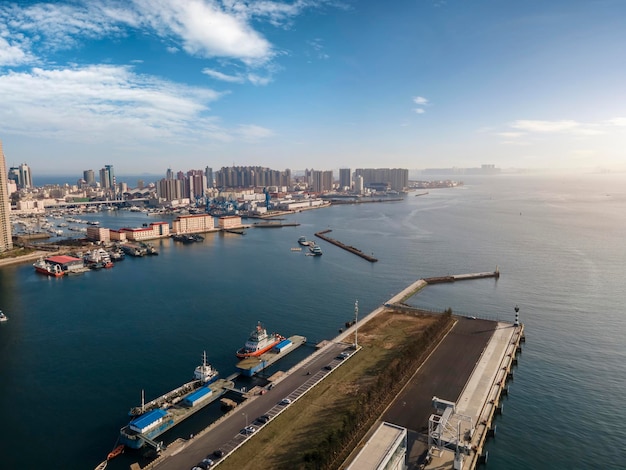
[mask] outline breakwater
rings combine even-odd
[[[371,262],[376,262],[379,260],[371,256],[367,255],[360,250],[354,247],[345,244],[339,241],[329,237],[325,236],[325,234],[333,231],[329,229],[319,232],[315,233],[315,236],[320,238],[328,242],[341,248],[365,259]]]

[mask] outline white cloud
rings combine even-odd
[[[424,114],[425,112],[425,110],[421,108],[415,108],[414,111],[418,114]]]
[[[416,104],[421,106],[429,104],[428,98],[427,100],[426,98],[419,96],[417,96],[413,98],[413,102]]]
[[[271,130],[260,126],[247,124],[249,125],[240,125],[237,130],[237,134],[246,140],[251,141],[256,141],[263,138],[267,138],[273,136],[274,132]]]
[[[496,134],[499,136],[509,138],[517,138],[525,135],[525,133],[521,132],[500,132]]]
[[[207,75],[218,80],[233,83],[242,83],[246,80],[240,75],[230,75],[208,68],[202,69],[202,73]]]
[[[307,43],[313,50],[316,57],[321,60],[326,60],[330,58],[330,55],[325,52],[324,49],[323,40],[320,38],[315,38],[315,39],[307,41]]]
[[[134,4],[141,16],[143,22],[150,25],[160,36],[167,37],[173,35],[182,40],[182,48],[190,54],[206,57],[230,57],[239,59],[245,62],[264,62],[270,59],[274,54],[270,43],[247,22],[245,17],[223,10],[217,2],[207,2],[200,0],[134,0]]]
[[[517,120],[512,123],[511,127],[529,132],[548,133],[572,131],[580,128],[581,124],[572,120],[549,121],[533,120]]]
[[[0,66],[12,66],[25,64],[33,61],[33,58],[19,46],[11,44],[3,37],[0,37]]]
[[[17,73],[13,72],[0,77],[0,93],[3,97],[3,105],[0,109],[0,117],[6,131],[18,134],[48,137],[85,142],[90,141],[179,138],[215,132],[215,136],[225,132],[216,126],[215,119],[208,116],[208,104],[220,97],[219,93],[209,89],[187,87],[133,73],[131,68],[105,65],[95,65],[82,68],[71,68],[52,70],[36,68],[29,72]]]
[[[612,126],[617,126],[621,127],[626,126],[626,117],[618,117],[606,121],[606,123]]]

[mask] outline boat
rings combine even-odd
[[[261,326],[260,321],[251,333],[244,346],[237,351],[236,356],[239,358],[256,357],[266,352],[286,338],[276,333],[268,335],[266,329]]]
[[[310,251],[313,256],[320,256],[323,254],[320,246],[318,245],[312,244],[314,245],[310,245],[309,248]]]
[[[0,310],[0,322],[4,322],[8,320],[7,316],[1,311],[3,310]]]
[[[117,446],[107,455],[107,460],[110,460],[118,456],[122,453],[124,452],[125,445],[121,444]]]
[[[310,245],[314,242],[308,241],[307,242],[306,237],[302,236],[300,238],[299,236],[298,243],[302,246],[312,246]]]
[[[141,406],[134,407],[128,412],[129,416],[139,416],[149,411],[166,406],[170,404],[179,402],[183,396],[192,392],[201,386],[210,384],[218,380],[219,372],[209,364],[207,363],[206,350],[203,354],[203,359],[202,364],[196,367],[194,371],[193,381],[186,383],[179,387],[153,400],[148,403],[144,403],[142,392],[142,402]]]
[[[44,274],[55,277],[60,277],[64,275],[64,273],[61,268],[58,264],[50,263],[41,258],[32,265],[35,267],[36,272]]]
[[[218,379],[218,372],[206,362],[206,353],[203,353],[203,363],[194,370],[194,380],[179,387],[146,404],[144,403],[142,391],[142,405],[131,409],[129,413],[134,418],[120,430],[119,442],[130,449],[138,449],[147,444],[153,447],[158,453],[164,445],[153,440],[220,397],[235,386],[232,381],[225,379]]]
[[[111,260],[111,258],[108,252],[102,248],[97,248],[86,253],[83,258],[84,261],[87,266],[93,269],[106,268],[110,268],[114,266]]]

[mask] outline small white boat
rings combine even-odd
[[[4,322],[8,320],[8,319],[4,313],[0,310],[0,322]]]

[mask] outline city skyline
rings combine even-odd
[[[156,174],[169,167],[192,168],[256,165],[285,169],[361,167],[438,168],[472,168],[491,163],[501,168],[592,169],[625,170],[626,116],[623,104],[624,65],[618,60],[626,35],[623,20],[626,4],[614,0],[505,3],[489,0],[471,3],[449,0],[383,2],[339,0],[245,3],[229,1],[117,0],[38,2],[23,0],[0,5],[0,91],[4,98],[0,115],[6,163],[9,168],[26,161],[37,174],[60,174],[112,164],[118,174]]]

